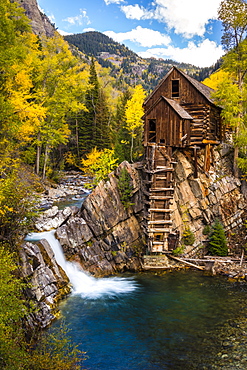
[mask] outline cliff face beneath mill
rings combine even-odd
[[[241,228],[243,224],[246,205],[246,201],[242,191],[242,186],[241,181],[233,176],[232,171],[232,165],[231,150],[226,146],[219,146],[212,151],[213,160],[209,172],[203,171],[204,156],[203,152],[199,153],[198,164],[198,177],[194,178],[194,162],[189,152],[185,152],[178,151],[174,154],[177,164],[175,167],[175,187],[174,200],[172,204],[172,216],[174,229],[179,231],[180,236],[186,228],[190,228],[195,235],[195,246],[203,246],[205,243],[204,229],[206,225],[212,225],[216,218],[221,221],[228,236],[236,229]],[[229,248],[234,249],[236,245],[230,243]]]

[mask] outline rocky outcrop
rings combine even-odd
[[[234,229],[243,225],[243,218],[246,207],[246,202],[241,190],[241,181],[233,176],[231,166],[231,153],[226,146],[219,146],[212,152],[213,156],[212,165],[209,172],[203,171],[204,155],[203,149],[199,154],[198,167],[198,177],[194,178],[194,161],[189,152],[177,151],[174,155],[178,164],[175,167],[175,189],[174,200],[172,206],[173,212],[172,216],[174,229],[179,231],[181,236],[185,229],[189,227],[195,235],[196,239],[195,245],[200,246],[205,245],[206,238],[203,231],[206,225],[211,225],[217,217],[223,224],[225,229],[228,234]]]
[[[91,194],[87,197],[82,206],[80,213],[73,217],[70,217],[66,223],[57,229],[56,234],[68,259],[77,261],[84,269],[97,276],[114,273],[126,270],[139,270],[141,266],[139,255],[145,250],[145,241],[141,225],[141,221],[143,217],[143,208],[140,172],[134,167],[127,162],[123,162],[114,173],[109,174],[109,181],[101,181]],[[124,207],[121,198],[118,187],[118,180],[120,173],[123,168],[127,170],[129,174],[132,187],[132,193],[129,207]]]
[[[42,231],[49,231],[53,229],[55,229],[59,227],[68,220],[70,216],[72,216],[78,212],[80,208],[74,207],[66,207],[62,210],[58,210],[58,206],[53,206],[53,207],[47,210],[38,217],[35,224],[36,229],[41,232]]]
[[[35,244],[27,242],[21,246],[20,253],[20,264],[22,275],[29,284],[25,294],[28,299],[36,303],[36,310],[29,316],[29,325],[41,328],[47,327],[56,316],[57,310],[57,302],[69,293],[71,289],[68,278],[62,268],[57,263],[55,259],[54,254],[48,242],[43,239],[39,243]]]
[[[144,219],[144,206],[143,195],[142,170],[124,161],[115,172],[110,174],[108,181],[102,181],[86,199],[83,204],[80,212],[68,215],[67,219],[62,221],[56,232],[57,237],[60,241],[67,258],[78,262],[86,270],[97,276],[127,270],[140,270],[142,262],[142,257],[145,253],[146,245],[144,230],[142,226]],[[207,241],[204,231],[205,226],[212,225],[216,218],[220,219],[229,237],[233,230],[243,225],[245,210],[245,199],[241,191],[241,181],[232,175],[230,153],[226,147],[220,146],[212,151],[212,166],[209,172],[203,171],[204,155],[203,149],[198,155],[198,176],[194,177],[195,165],[193,157],[189,151],[177,151],[173,154],[176,161],[174,175],[175,195],[171,206],[172,210],[173,231],[179,232],[180,238],[183,234],[184,230],[189,228],[195,236],[195,242],[193,246],[186,247],[185,252],[192,256],[199,251],[204,252]],[[119,175],[123,168],[127,169],[133,189],[129,207],[124,207],[118,188]],[[228,245],[231,252],[236,250],[236,240]],[[167,259],[167,266],[174,265]]]
[[[31,24],[33,32],[37,35],[45,35],[48,37],[53,37],[55,32],[55,28],[51,23],[48,17],[40,11],[36,0],[18,0],[21,6],[25,9],[25,13],[27,17],[31,20]]]

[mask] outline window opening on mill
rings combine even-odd
[[[150,119],[149,122],[149,142],[156,142],[156,120],[154,119]]]
[[[179,97],[179,81],[177,78],[176,80],[172,80],[172,95],[173,99],[175,97]]]

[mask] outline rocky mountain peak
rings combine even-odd
[[[54,36],[55,28],[51,23],[48,17],[40,11],[36,0],[18,0],[21,6],[25,9],[25,13],[27,17],[31,20],[31,24],[33,32],[37,35],[47,35],[45,36],[50,37]]]

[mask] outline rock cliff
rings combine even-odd
[[[140,255],[145,248],[145,242],[141,224],[143,216],[143,207],[141,185],[141,172],[127,162],[123,162],[114,173],[109,174],[109,181],[101,181],[91,194],[85,200],[80,211],[77,215],[71,217],[60,227],[56,230],[56,235],[60,242],[66,255],[67,259],[77,261],[84,269],[97,276],[114,273],[126,270],[138,270],[141,268]],[[121,198],[118,187],[118,181],[120,173],[123,168],[127,170],[129,174],[132,186],[131,205],[124,207]]]
[[[71,289],[68,278],[62,268],[57,263],[55,259],[54,254],[48,242],[44,239],[35,244],[28,242],[23,244],[20,250],[20,267],[22,275],[29,284],[29,287],[27,288],[25,293],[27,298],[35,303],[36,309],[29,318],[29,323],[30,327],[35,326],[41,328],[45,328],[55,319],[57,312],[57,303],[70,292]]]
[[[204,229],[206,225],[211,225],[217,217],[222,223],[229,237],[233,230],[243,225],[245,211],[246,209],[246,201],[241,190],[241,181],[233,176],[232,169],[231,149],[224,145],[218,147],[212,151],[212,161],[210,169],[207,173],[203,170],[204,156],[203,150],[199,153],[198,164],[198,177],[194,178],[194,161],[189,152],[176,151],[174,155],[177,162],[175,169],[175,189],[174,200],[172,206],[173,212],[172,216],[174,229],[179,231],[181,236],[185,228],[189,227],[196,237],[195,246],[203,246],[206,238],[204,234]],[[232,244],[228,247],[234,249],[237,246]]]
[[[50,37],[54,36],[55,29],[53,25],[51,23],[48,17],[40,11],[36,0],[18,0],[21,6],[25,9],[25,13],[27,17],[31,20],[31,24],[33,32],[37,35],[47,35],[45,36]]]
[[[143,225],[145,202],[143,198],[143,192],[142,169],[138,169],[124,161],[115,172],[109,175],[109,181],[102,181],[86,199],[79,213],[73,216],[69,216],[67,221],[62,226],[58,228],[56,234],[61,243],[67,258],[79,262],[83,268],[96,275],[103,275],[131,269],[138,270],[142,267],[142,257],[146,251],[146,245]],[[206,253],[207,237],[204,232],[205,226],[212,225],[216,218],[220,219],[227,233],[229,244],[229,253],[238,253],[238,245],[241,241],[230,237],[243,227],[246,209],[246,202],[241,190],[241,181],[233,176],[231,165],[231,150],[226,146],[220,146],[212,151],[212,165],[208,172],[203,171],[204,151],[198,152],[198,177],[194,176],[195,169],[193,156],[187,151],[175,151],[174,156],[177,163],[174,170],[175,188],[174,198],[171,206],[172,212],[173,230],[182,236],[185,229],[189,228],[195,236],[195,243],[191,246],[186,247],[185,252],[189,256],[193,256],[199,253]],[[130,176],[133,187],[131,201],[132,205],[126,209],[122,203],[118,187],[119,174],[122,168],[126,168]],[[167,259],[167,267],[174,266],[174,262]]]

